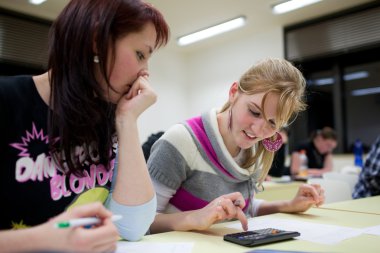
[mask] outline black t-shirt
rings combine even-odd
[[[41,98],[31,76],[17,76],[13,77],[0,77],[0,113],[1,117],[0,132],[0,196],[1,202],[0,229],[15,228],[40,224],[63,211],[70,205],[81,203],[97,201],[104,201],[108,195],[111,184],[113,169],[113,161],[110,172],[106,170],[106,166],[97,162],[96,158],[90,157],[83,157],[80,145],[75,149],[79,151],[74,157],[82,162],[85,173],[83,177],[65,174],[54,162],[48,151],[49,141],[47,129],[47,121],[48,107]]]
[[[294,151],[300,152],[298,151],[303,150],[307,151],[306,152],[306,155],[308,159],[308,168],[322,169],[324,166],[324,162],[326,154],[320,154],[312,141],[306,141],[308,142],[301,143]]]

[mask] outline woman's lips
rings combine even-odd
[[[254,134],[247,133],[247,132],[243,130],[244,133],[249,139],[254,140],[257,138]]]

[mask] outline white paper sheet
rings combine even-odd
[[[149,253],[147,252],[162,253],[191,253],[192,251],[193,245],[194,243],[163,243],[139,242],[133,242],[121,241],[117,243],[117,249],[114,253],[139,253],[144,252]]]
[[[362,229],[358,229],[347,227],[331,225],[327,225],[307,222],[303,222],[295,220],[281,219],[266,218],[254,219],[250,218],[248,226],[249,226],[249,230],[253,230],[267,228],[273,228],[291,231],[296,231],[302,234],[294,239],[300,239],[322,244],[335,244],[340,242],[343,240],[357,236],[363,233],[365,231]],[[231,225],[227,226],[231,228],[241,229],[241,223]]]
[[[380,237],[380,225],[376,226],[368,227],[364,229],[364,233],[374,235],[379,235]]]

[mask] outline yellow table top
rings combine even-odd
[[[317,252],[370,252],[379,252],[380,248],[379,243],[379,236],[365,234],[345,240],[337,244],[331,245],[320,244],[302,240],[293,240],[249,248],[223,241],[223,234],[239,232],[235,229],[225,227],[228,223],[221,223],[213,226],[209,230],[200,232],[179,232],[177,231],[145,236],[141,242],[194,242],[192,253],[203,252],[214,252],[223,253],[246,252],[255,249],[270,249],[287,250]],[[312,208],[305,213],[301,214],[276,214],[254,218],[259,219],[269,217],[287,219],[295,219],[299,221],[312,222],[323,224],[346,226],[354,228],[361,228],[380,225],[380,215],[351,212],[318,208]]]
[[[295,195],[298,190],[299,186],[304,183],[302,182],[293,181],[289,182],[280,182],[282,183],[277,182],[265,181],[264,183],[263,181],[264,191],[257,193],[256,198],[270,201],[277,200],[281,200],[292,199]]]
[[[375,196],[373,197],[369,197],[360,199],[352,200],[341,202],[332,203],[321,206],[321,208],[335,210],[342,210],[346,211],[364,213],[375,214],[380,215],[380,196]]]
[[[273,181],[265,181],[264,180],[263,185],[266,191],[267,190],[271,190],[284,189],[288,188],[297,187],[303,183],[305,182],[295,181],[274,181],[276,180],[274,177]]]

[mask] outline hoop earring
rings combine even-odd
[[[270,152],[274,152],[278,151],[281,147],[283,143],[281,135],[277,132],[276,131],[275,137],[277,137],[273,140],[271,140],[271,137],[267,138],[262,140],[262,143],[265,149]]]
[[[229,113],[228,128],[229,131],[231,131],[232,127],[232,108],[230,108]]]
[[[95,63],[99,63],[99,58],[96,54],[93,59],[93,60]]]

